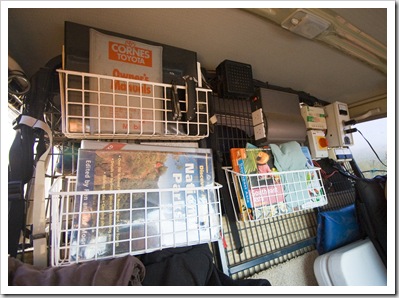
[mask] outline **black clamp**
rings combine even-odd
[[[183,78],[185,81],[186,93],[187,113],[187,121],[190,121],[194,119],[196,115],[197,107],[196,89],[197,81],[194,77],[190,76],[184,76]]]

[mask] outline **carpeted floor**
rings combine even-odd
[[[270,281],[272,286],[318,286],[314,273],[313,268],[314,261],[318,254],[316,250],[314,250],[303,255],[295,258],[283,263],[272,267],[248,278],[255,279],[264,278]]]

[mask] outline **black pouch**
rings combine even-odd
[[[385,266],[387,262],[387,200],[385,196],[385,189],[387,176],[377,176],[372,179],[361,179],[357,180],[355,185],[356,195],[355,205],[360,227],[363,233],[370,238],[382,260]]]

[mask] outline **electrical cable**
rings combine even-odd
[[[342,165],[335,161],[331,159],[332,167],[336,169],[340,173],[348,178],[349,178],[356,181],[357,180],[360,178],[352,174],[345,169]]]
[[[374,149],[370,143],[364,136],[359,129],[356,129],[365,140],[368,144],[376,156],[377,158],[383,166],[387,167],[387,165],[382,162],[382,161]]]
[[[27,93],[31,90],[31,85],[29,80],[24,73],[20,70],[8,70],[8,107],[14,114],[19,115],[23,112],[22,111]]]
[[[371,170],[363,171],[363,173],[365,173],[372,172],[370,173],[377,172],[387,172],[387,170],[382,170],[375,169]]]
[[[29,80],[23,72],[18,70],[9,70],[8,81],[8,92],[12,94],[17,96],[21,96],[26,94],[30,91],[31,85]]]
[[[331,177],[335,174],[338,173],[338,170],[334,170],[333,172],[329,173],[328,173],[323,169],[321,168],[320,164],[316,161],[314,159],[313,163],[315,166],[320,168],[320,171],[324,179],[328,180]]]

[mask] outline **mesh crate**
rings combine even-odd
[[[185,86],[167,84],[80,72],[63,70],[59,70],[60,83],[62,118],[62,132],[67,138],[82,139],[142,139],[173,140],[199,140],[209,136],[209,125],[208,98],[213,90],[202,88],[195,88],[195,98],[189,98],[188,91]]]
[[[273,172],[265,174],[244,174],[235,172],[229,167],[224,167],[229,190],[237,221],[255,221],[292,213],[299,211],[316,208],[328,204],[327,199],[320,173],[320,168],[315,168],[295,171]],[[242,198],[242,202],[234,202],[235,198]],[[238,204],[239,210],[235,209]]]
[[[222,235],[222,216],[220,210],[220,199],[219,190],[222,186],[216,183],[212,186],[185,188],[120,190],[106,191],[75,191],[76,176],[58,177],[50,190],[52,218],[51,227],[52,232],[51,261],[51,266],[60,266],[87,261],[129,255],[137,255],[167,248],[209,243],[221,239]],[[90,196],[90,200],[97,200],[96,209],[82,212],[83,196]],[[104,208],[105,200],[109,203],[108,208]],[[185,200],[176,200],[176,195]]]

